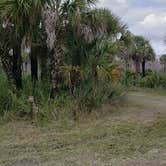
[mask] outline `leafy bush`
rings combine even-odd
[[[153,72],[149,70],[149,72],[148,70],[145,77],[143,77],[139,74],[136,73],[132,71],[126,71],[123,76],[122,80],[122,84],[123,84],[128,87],[134,86],[138,87],[155,88],[166,88],[166,75],[165,73]]]
[[[166,74],[162,73],[149,73],[146,77],[142,78],[141,82],[140,80],[140,85],[141,87],[156,88],[166,88]]]
[[[85,83],[80,86],[74,94],[77,100],[78,105],[80,110],[85,110],[89,112],[96,108],[101,106],[102,104],[106,102],[115,100],[121,96],[123,91],[124,90],[120,87],[122,86],[116,85],[117,86],[113,85],[110,81],[101,80],[100,82],[96,82],[94,81]]]
[[[0,115],[3,115],[7,109],[8,111],[9,109],[12,104],[12,100],[11,93],[8,86],[6,79],[5,80],[3,75],[1,75],[0,78],[0,88],[1,86],[0,95]]]
[[[4,76],[0,75],[0,86],[4,88],[2,88],[0,94],[0,116],[12,117],[16,116],[23,117],[29,117],[30,113],[30,107],[28,101],[28,96],[34,96],[37,109],[37,117],[41,120],[57,119],[60,118],[68,117],[72,118],[74,111],[81,112],[90,112],[95,109],[99,107],[106,102],[111,101],[117,100],[122,95],[123,89],[118,85],[118,81],[116,84],[107,79],[99,79],[97,82],[92,79],[86,79],[81,81],[79,85],[74,88],[72,92],[68,89],[63,89],[59,91],[57,96],[55,100],[51,100],[49,97],[50,91],[50,83],[41,83],[39,80],[36,84],[35,88],[33,88],[30,77],[23,75],[23,88],[19,96],[18,96],[12,92],[7,83],[7,81]]]
[[[140,86],[143,87],[154,88],[158,86],[158,76],[155,74],[150,74],[152,75],[148,75],[140,80]]]
[[[166,88],[166,74],[164,73],[160,73],[158,79],[158,85],[162,88]]]
[[[123,74],[122,83],[124,85],[128,87],[131,86],[137,86],[141,77],[140,76],[139,74],[133,71],[127,70],[129,71],[127,71]]]
[[[6,79],[4,75],[0,75],[0,87],[2,87],[0,93],[0,115],[3,116],[7,114],[8,113],[14,112],[13,113],[27,112],[28,108],[26,98],[25,100],[24,96],[17,97],[17,95],[13,93],[9,87],[9,86]]]

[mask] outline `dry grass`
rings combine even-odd
[[[69,121],[57,122],[44,125],[36,125],[29,122],[17,121],[1,125],[0,130],[0,165],[3,166],[60,166],[106,166],[142,166],[146,165],[153,166],[162,166],[166,165],[166,120],[165,98],[164,96],[156,95],[149,93],[135,92],[130,94],[122,107],[118,108],[112,113],[100,114],[100,117],[95,116],[91,116],[78,122]],[[110,110],[111,109],[107,106],[102,109]]]

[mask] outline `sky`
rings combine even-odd
[[[166,0],[98,0],[98,7],[100,7],[109,8],[113,13],[121,18],[122,22],[126,23],[127,24],[129,29],[133,34],[137,35],[141,35],[148,39],[152,45],[155,51],[158,56],[162,54],[166,53],[166,44],[164,44],[164,36],[166,36]]]

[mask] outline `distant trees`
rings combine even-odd
[[[136,71],[139,72],[140,72],[140,62],[142,65],[142,73],[143,77],[145,76],[146,68],[146,63],[147,61],[151,61],[155,60],[155,54],[153,49],[149,42],[150,41],[148,41],[141,36],[136,36],[134,37],[135,45],[135,54],[133,56],[133,60],[135,61],[136,67]]]
[[[121,51],[121,58],[125,60],[126,68],[128,68],[128,64],[132,61],[131,60],[134,62],[135,66],[135,71],[138,73],[142,73],[143,78],[145,76],[146,68],[146,64],[148,61],[152,61],[155,60],[155,56],[156,56],[154,51],[151,45],[148,40],[141,36],[135,36],[129,32],[128,32],[124,34],[123,34],[120,41],[120,45],[119,47]],[[142,67],[142,72],[141,70]]]
[[[145,76],[146,66],[146,62],[155,59],[155,54],[149,42],[141,36],[135,36],[128,30],[126,25],[122,23],[120,19],[107,9],[100,9],[94,8],[96,0],[0,0],[0,59],[3,70],[10,86],[7,85],[4,94],[7,94],[4,101],[10,102],[8,95],[11,95],[11,100],[15,100],[16,104],[11,104],[14,110],[28,113],[28,107],[27,98],[34,99],[34,104],[38,105],[42,108],[51,106],[53,110],[52,114],[48,108],[48,113],[54,116],[59,109],[59,104],[62,109],[64,105],[74,110],[74,116],[76,116],[76,110],[80,110],[84,108],[89,111],[106,101],[111,99],[120,94],[121,88],[117,87],[121,84],[120,79],[121,74],[119,64],[125,65],[126,70],[130,69],[131,65],[134,61],[136,73],[141,73],[141,63],[142,65],[142,75]],[[23,70],[23,62],[28,60],[31,66],[31,80]],[[44,117],[47,110],[43,110],[43,112],[39,112],[40,117]],[[55,103],[49,99],[57,99]],[[5,110],[6,106],[2,108]]]
[[[143,52],[142,59],[141,63],[142,61],[142,72],[143,78],[145,76],[146,72],[146,63],[149,61],[154,61],[156,56],[154,51],[152,47],[149,42],[150,41],[145,41],[145,43],[143,47]]]
[[[130,31],[126,31],[125,34],[124,32],[120,39],[118,49],[119,47],[120,53],[120,58],[124,60],[125,64],[126,71],[127,70],[131,69],[130,68],[130,65],[132,58],[133,55],[135,50],[134,36]]]
[[[131,59],[135,64],[135,68],[136,72],[141,73],[141,63],[142,65],[142,75],[145,76],[146,66],[146,62],[155,59],[155,54],[149,42],[141,36],[135,36],[128,31],[126,25],[121,22],[119,18],[114,15],[108,9],[96,9],[91,7],[95,4],[96,0],[66,0],[62,1],[50,0],[1,0],[0,3],[0,57],[4,70],[13,90],[19,92],[22,88],[22,57],[24,50],[28,48],[30,52],[29,57],[31,65],[31,77],[34,88],[35,88],[37,82],[41,80],[50,82],[50,97],[55,98],[62,84],[64,69],[82,68],[91,73],[91,78],[95,78],[97,81],[97,70],[102,67],[106,70],[110,67],[110,63],[112,63],[115,55],[119,55],[125,62],[126,69],[128,69]],[[39,78],[39,64],[41,69],[40,71],[41,75]],[[65,66],[73,66],[71,67],[63,67]]]
[[[162,55],[160,58],[160,62],[163,66],[163,71],[166,72],[166,54]]]

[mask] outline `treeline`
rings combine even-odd
[[[38,75],[37,66],[39,57],[41,62],[41,80],[50,79],[51,83],[51,92],[50,97],[55,98],[58,89],[58,85],[61,83],[63,69],[61,67],[66,65],[71,66],[84,67],[89,65],[91,59],[98,59],[112,50],[113,44],[113,40],[119,32],[123,32],[125,28],[121,24],[118,18],[113,15],[110,11],[103,9],[94,9],[91,7],[95,1],[91,1],[68,0],[64,2],[56,1],[39,1],[20,1],[14,0],[10,1],[6,0],[7,1],[1,1],[0,5],[1,19],[1,27],[0,31],[1,35],[1,60],[4,70],[11,85],[18,90],[22,89],[22,72],[21,68],[22,64],[22,53],[27,47],[30,51],[31,67],[31,76],[34,83],[38,80]],[[97,62],[94,62],[93,70],[97,66]],[[95,74],[96,71],[91,71]]]
[[[76,99],[81,94],[82,98],[86,99],[86,107],[91,107],[96,101],[95,97],[93,102],[89,97],[92,93],[94,98],[96,92],[100,93],[100,103],[104,102],[104,99],[110,99],[116,91],[115,87],[113,88],[114,81],[120,81],[120,71],[119,64],[125,64],[123,68],[127,70],[131,61],[135,62],[136,71],[141,73],[140,66],[142,63],[142,75],[145,76],[145,66],[146,62],[155,59],[155,54],[149,42],[141,36],[135,36],[128,31],[126,25],[122,23],[120,19],[111,13],[111,11],[106,9],[99,9],[95,8],[96,0],[67,0],[63,1],[49,0],[0,0],[0,57],[3,69],[9,84],[9,89],[19,97],[24,93],[28,85],[24,83],[24,78],[26,74],[23,74],[22,67],[24,56],[29,56],[31,67],[31,80],[32,90],[26,93],[27,97],[31,95],[37,98],[36,93],[36,89],[42,92],[43,89],[38,88],[39,83],[43,86],[47,83],[47,93],[44,92],[46,100],[56,98],[62,94],[69,94]],[[105,92],[100,89],[105,86]],[[40,65],[40,71],[38,71],[38,65]]]

